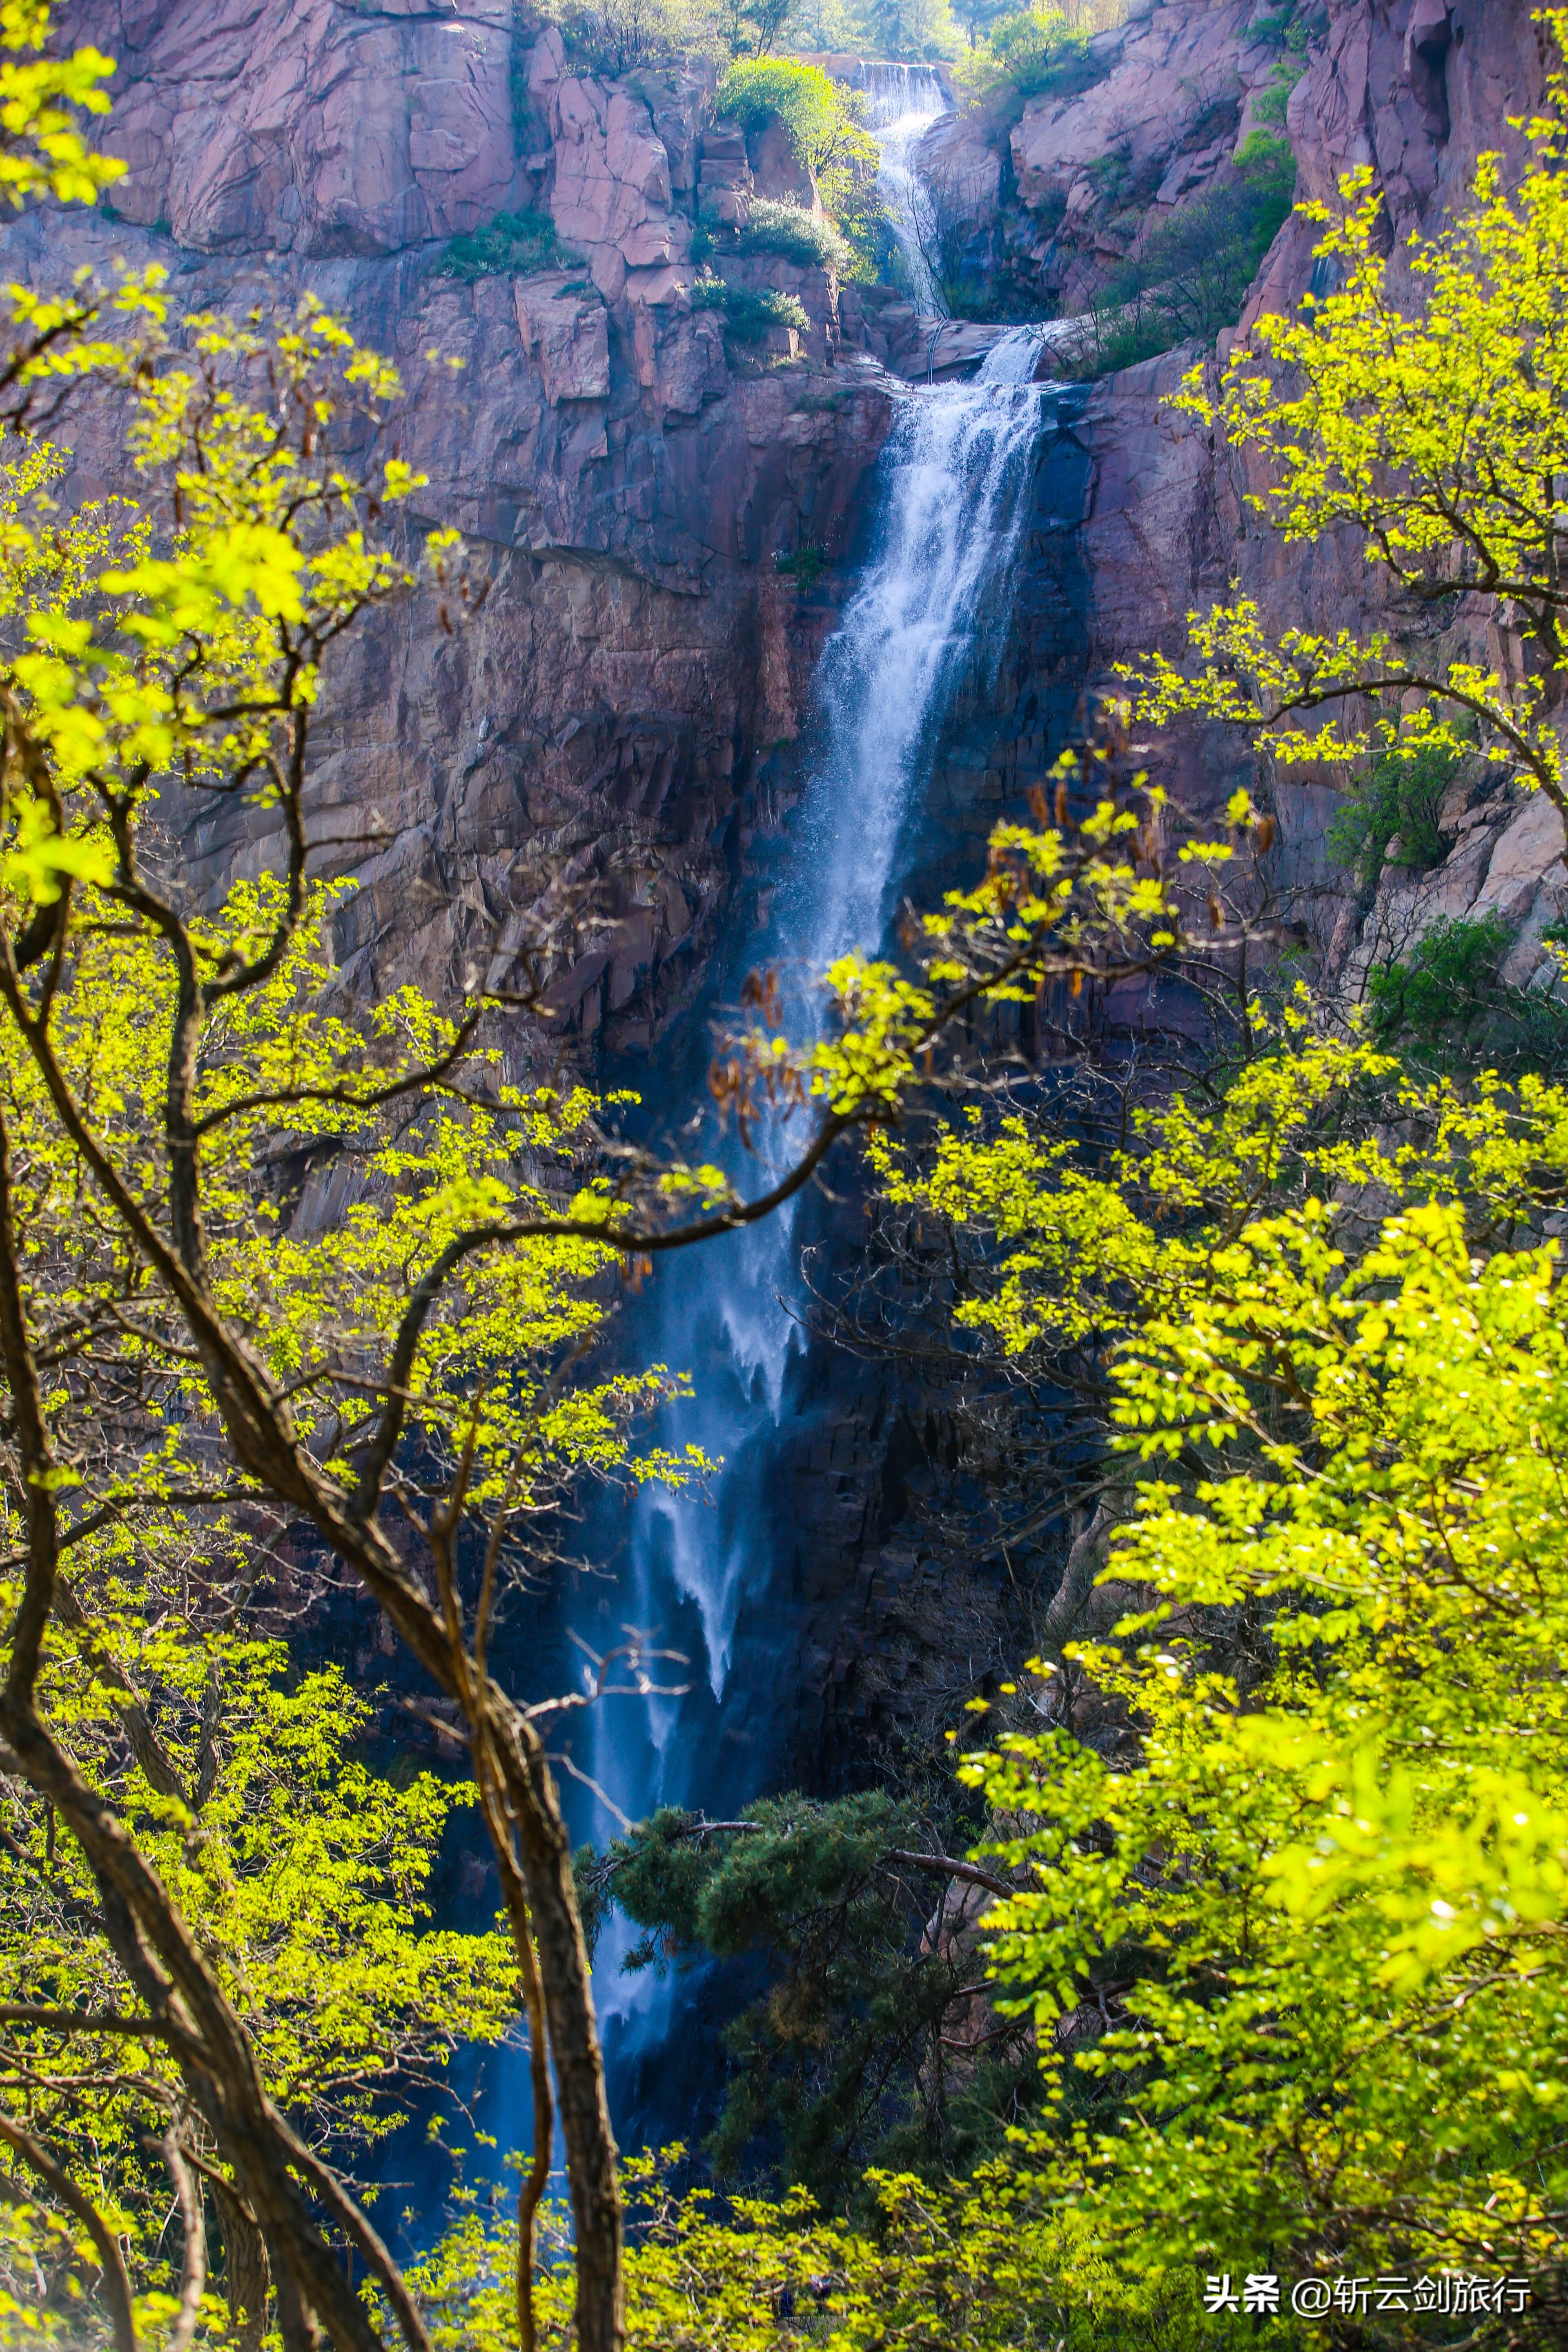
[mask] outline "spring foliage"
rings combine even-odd
[[[843,2352],[1100,2352],[1110,2341],[1187,2352],[1204,2341],[1192,2281],[1176,2282],[1168,2294],[1124,2285],[1072,2230],[1043,2228],[1037,2191],[1008,2168],[993,2166],[968,2183],[935,2187],[905,2174],[874,2173],[875,2225],[857,2230],[823,2219],[803,2190],[777,2199],[738,2197],[722,2206],[708,2192],[673,2193],[658,2160],[628,2163],[628,2208],[635,2230],[627,2259],[628,2343],[647,2352],[775,2352],[781,2342],[830,2343]],[[502,2352],[509,2345],[504,2284],[513,2241],[471,2210],[435,2255],[410,2273],[437,2352]],[[541,2278],[542,2343],[552,2352],[571,2344],[561,2269],[548,2268]],[[1298,2339],[1288,2326],[1278,2340],[1295,2352]]]
[[[1088,31],[1057,9],[1048,7],[1002,13],[958,60],[953,78],[966,93],[984,101],[1009,94],[1021,98],[1048,94],[1067,95],[1092,85],[1101,73],[1088,51]]]
[[[638,1459],[631,1427],[666,1375],[572,1383],[558,1375],[604,1315],[604,1279],[629,1212],[593,1172],[596,1104],[512,1079],[476,1028],[406,990],[351,1021],[337,990],[333,896],[306,882],[302,778],[307,723],[331,646],[361,615],[432,583],[458,593],[458,553],[373,529],[418,486],[396,458],[348,471],[329,428],[374,446],[393,373],[311,308],[279,328],[205,317],[166,333],[153,277],[67,303],[12,293],[29,357],[0,373],[8,396],[94,376],[124,417],[144,498],[61,519],[48,446],[11,443],[0,475],[5,1023],[0,1025],[6,1326],[6,2201],[0,2213],[0,2320],[40,2336],[217,2334],[225,2318],[193,2256],[192,2167],[214,2188],[231,2254],[247,2197],[327,2315],[352,2343],[361,2309],[297,2186],[319,2149],[383,2130],[396,2089],[500,2031],[535,1944],[571,1973],[577,1922],[535,1736],[490,1694],[431,1506],[428,1536],[447,1631],[374,1520],[388,1475],[403,1507],[427,1488],[491,1537],[579,1475],[660,1476],[701,1466]],[[1263,2245],[1330,2274],[1343,2267],[1517,2269],[1545,2282],[1564,2257],[1568,1343],[1549,1230],[1568,1188],[1568,1094],[1542,1078],[1416,1086],[1366,1041],[1320,1031],[1303,1007],[1205,1102],[1179,1099],[1109,1160],[1021,1119],[959,1117],[927,1163],[904,1160],[893,1130],[955,1016],[1156,970],[1184,946],[1184,901],[1260,830],[1240,794],[1228,835],[1165,860],[1159,797],[1124,791],[1107,753],[1085,753],[1082,826],[1043,803],[1002,825],[984,879],[909,929],[919,971],[847,955],[826,975],[836,1022],[800,1049],[762,989],[713,1090],[742,1125],[804,1113],[825,1149],[869,1123],[888,1196],[973,1231],[993,1265],[957,1308],[975,1342],[1028,1361],[1075,1349],[1101,1371],[1116,1447],[1108,1475],[1135,1503],[1110,1572],[1134,1595],[1120,1630],[1007,1691],[961,1769],[995,1820],[989,1851],[1016,1889],[990,1916],[1000,1996],[1036,2027],[1052,2120],[967,2185],[875,2177],[862,2229],[823,2219],[799,2196],[721,2211],[633,2169],[647,2227],[626,2266],[633,2340],[652,2347],[777,2341],[781,2323],[847,2346],[1188,2340],[1192,2267],[1241,2267]],[[1186,395],[1278,468],[1258,498],[1289,541],[1349,524],[1401,588],[1434,602],[1474,590],[1513,604],[1555,666],[1558,515],[1539,489],[1564,471],[1565,131],[1556,116],[1532,127],[1537,166],[1510,194],[1484,164],[1472,211],[1405,256],[1408,309],[1363,182],[1323,245],[1343,290],[1290,318],[1263,320],[1213,399]],[[526,1817],[540,1859],[520,1896],[521,1937],[433,1934],[422,1911],[430,1857],[454,1794],[426,1775],[397,1789],[365,1762],[357,1704],[326,1674],[294,1676],[247,1612],[262,1563],[285,1529],[308,1523],[338,1550],[466,1704],[499,1865],[521,1879],[510,1825]],[[1237,604],[1195,625],[1196,677],[1145,667],[1146,709],[1229,717],[1277,757],[1453,750],[1455,709],[1561,802],[1555,739],[1535,687],[1450,663],[1439,675],[1379,640],[1266,638]],[[90,53],[60,65],[36,58],[44,20],[13,7],[1,167],[16,199],[91,197],[113,172],[78,131],[106,69]],[[276,811],[288,838],[284,877],[237,886],[215,910],[173,907],[148,877],[163,798],[202,791]],[[472,2207],[412,2279],[437,2347],[510,2342],[517,2315],[515,2229]],[[564,2221],[554,2220],[534,2316],[542,2342],[614,2342],[620,2260],[613,2181],[574,2161],[574,2255],[598,2300],[572,2311]],[[814,171],[840,166],[860,135],[826,78],[769,61],[734,69],[724,85],[736,119],[784,119]],[[592,2041],[572,2040],[573,2005],[552,2010],[556,2079],[595,2090]],[[1078,1737],[1069,1696],[1086,1678],[1120,1705],[1128,1737]],[[716,1171],[675,1169],[653,1187],[659,1206],[732,1204]],[[1421,708],[1312,731],[1372,683]],[[143,1935],[197,2026],[153,2012]],[[300,1214],[314,1171],[336,1176],[331,1217]],[[184,2222],[181,2264],[159,2246],[172,2187]]]
[[[1479,159],[1470,205],[1451,227],[1387,253],[1382,200],[1365,166],[1342,183],[1342,208],[1301,206],[1325,230],[1317,252],[1338,269],[1340,290],[1259,318],[1226,366],[1216,397],[1196,370],[1176,403],[1266,459],[1272,478],[1249,502],[1292,545],[1347,529],[1396,592],[1434,609],[1468,593],[1515,617],[1550,669],[1562,665],[1561,514],[1542,488],[1563,470],[1568,445],[1568,194],[1562,167],[1568,152],[1568,91],[1560,75],[1550,81],[1551,110],[1526,126],[1533,161],[1515,188],[1499,154]],[[1566,808],[1558,739],[1539,681],[1468,658],[1446,660],[1388,635],[1293,629],[1271,640],[1255,604],[1244,599],[1189,620],[1194,666],[1184,672],[1158,656],[1135,667],[1142,714],[1158,724],[1186,712],[1245,726],[1278,761],[1356,762],[1372,754],[1461,753],[1477,732],[1485,752]],[[1568,20],[1551,11],[1543,19],[1560,45]]]
[[[336,969],[333,891],[314,887],[303,779],[323,668],[342,636],[395,597],[468,595],[452,533],[415,541],[400,513],[419,478],[376,446],[396,375],[310,299],[282,322],[201,315],[171,328],[158,272],[50,302],[14,287],[0,467],[0,1345],[5,1371],[3,1752],[9,1905],[1,2126],[10,2305],[47,2334],[96,2272],[92,2323],[132,2352],[140,2334],[218,2326],[205,2215],[211,2190],[231,2319],[258,2342],[272,2294],[286,2341],[365,2345],[369,2323],[323,2229],[349,2236],[412,2326],[395,2265],[327,2159],[375,2135],[458,2038],[495,2036],[521,1992],[529,2009],[542,2147],[551,2144],[548,2031],[573,2178],[583,2341],[607,2347],[619,2332],[619,2210],[565,1837],[537,1730],[484,1675],[481,1650],[496,1579],[574,1476],[628,1469],[630,1422],[668,1386],[662,1375],[574,1383],[571,1360],[605,1318],[608,1195],[595,1175],[591,1097],[507,1080],[477,1003],[448,1015],[406,987],[357,1015]],[[453,1797],[427,1776],[395,1790],[356,1750],[365,1715],[331,1677],[286,1678],[276,1619],[324,1551],[363,1577],[471,1725],[477,1800],[503,1876],[508,1938],[431,1934],[420,1892]],[[95,89],[103,61],[36,68],[13,57],[1,140],[16,192],[81,196],[103,183],[57,105]],[[281,869],[197,905],[178,875],[175,824],[204,801],[263,814]],[[20,431],[74,396],[123,435],[125,493],[60,513],[61,455]],[[376,1522],[388,1478],[401,1529],[423,1527],[438,1605]],[[491,1571],[468,1620],[453,1556],[465,1511]],[[13,41],[44,31],[42,18],[5,17]]]
[[[785,58],[766,58],[737,61],[725,74],[715,95],[715,112],[733,121],[749,132],[760,131],[772,121],[781,123],[799,161],[816,178],[833,166],[876,159],[874,146],[859,123],[864,101],[834,80],[820,67]]]
[[[1561,1668],[1568,1644],[1568,1528],[1561,1502],[1568,1417],[1568,1307],[1541,1223],[1568,1175],[1568,1095],[1545,1082],[1416,1089],[1366,1044],[1316,1034],[1300,1012],[1209,1112],[1179,1099],[1108,1170],[1013,1121],[954,1129],[929,1170],[887,1180],[939,1215],[976,1223],[996,1237],[996,1282],[958,1314],[1010,1354],[1093,1344],[1110,1386],[1116,1445],[1143,1479],[1107,1570],[1135,1602],[1110,1643],[1068,1646],[1068,1664],[1122,1702],[1137,1741],[1108,1752],[1063,1727],[1062,1665],[1039,1666],[990,1748],[960,1768],[1006,1829],[984,1849],[1020,1883],[988,1916],[1002,1991],[1033,2013],[1060,2122],[1033,2147],[1042,2195],[1086,2216],[1098,2248],[1129,2273],[1236,2266],[1258,2244],[1327,2268],[1550,2271],[1562,2257],[1568,1753]],[[1240,1624],[1262,1631],[1245,1682],[1233,1666]],[[1120,2004],[1109,2031],[1091,2009],[1096,1985]],[[1082,2113],[1096,2083],[1113,2112]]]

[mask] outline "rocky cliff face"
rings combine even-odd
[[[690,254],[707,136],[721,163],[733,134],[708,124],[710,68],[619,82],[568,70],[560,38],[496,0],[432,11],[258,0],[182,0],[168,8],[84,0],[61,28],[118,58],[108,144],[131,165],[111,215],[32,216],[5,232],[5,268],[32,282],[54,282],[84,262],[163,262],[181,310],[259,301],[286,310],[309,289],[400,363],[409,396],[399,446],[429,480],[419,521],[458,523],[492,585],[479,619],[451,640],[416,604],[364,635],[332,681],[312,786],[333,867],[362,884],[340,926],[351,981],[368,992],[393,972],[446,992],[482,958],[504,975],[550,876],[599,880],[594,912],[556,971],[555,1004],[577,1037],[647,1045],[696,986],[752,821],[754,753],[793,735],[858,511],[857,493],[889,422],[888,389],[875,367],[835,371],[837,288],[826,271],[794,273],[813,305],[813,356],[728,348],[717,313],[692,308]],[[507,211],[552,220],[563,268],[463,279],[442,274],[451,240]],[[273,855],[267,817],[235,813],[190,835],[186,854],[214,884]],[[775,565],[805,541],[830,567],[808,598]],[[100,486],[113,461],[83,437],[78,481]]]
[[[1084,599],[1083,683],[1109,690],[1116,664],[1151,647],[1179,655],[1186,615],[1237,588],[1258,600],[1270,627],[1391,627],[1507,667],[1520,653],[1461,608],[1437,618],[1389,609],[1356,544],[1340,540],[1289,550],[1246,509],[1248,465],[1162,402],[1198,354],[1189,348],[1103,380],[1091,387],[1073,432],[1083,456],[1081,509],[1072,544]],[[1542,37],[1527,1],[1330,0],[1289,101],[1286,127],[1298,163],[1298,197],[1332,199],[1345,173],[1369,165],[1386,202],[1394,241],[1434,229],[1463,199],[1482,151],[1522,160],[1516,120],[1537,107],[1545,87]],[[1092,165],[1097,152],[1129,155],[1151,217],[1168,212],[1212,179],[1247,134],[1277,51],[1258,45],[1258,10],[1221,0],[1167,0],[1138,8],[1100,45],[1104,79],[1075,98],[1031,101],[1009,139],[1006,237],[1057,288],[1084,285],[1094,256],[1073,221],[1094,220]],[[1334,788],[1310,771],[1289,771],[1274,782],[1281,834],[1277,875],[1313,931],[1329,977],[1353,987],[1371,956],[1396,950],[1436,916],[1500,913],[1516,934],[1502,976],[1514,985],[1549,982],[1557,969],[1539,942],[1565,893],[1562,825],[1550,809],[1479,761],[1458,776],[1438,817],[1450,848],[1439,866],[1417,880],[1393,864],[1357,888],[1325,856]],[[1192,730],[1160,747],[1164,776],[1190,802],[1209,803],[1252,775],[1243,746]],[[1238,333],[1263,310],[1290,308],[1314,282],[1313,227],[1294,215],[1273,243],[1247,303]],[[1023,662],[1019,696],[1063,695],[1061,677],[1034,676]],[[1217,92],[1229,110],[1222,138],[1205,137]],[[1097,257],[1103,264],[1128,243],[1125,228]]]
[[[495,577],[482,617],[453,643],[411,608],[357,649],[339,683],[315,786],[362,891],[343,919],[343,950],[365,987],[395,967],[447,988],[477,956],[514,951],[551,864],[615,877],[558,982],[558,1002],[582,1034],[648,1043],[693,992],[753,817],[757,754],[793,734],[889,411],[889,380],[845,346],[871,337],[912,375],[963,367],[984,338],[841,300],[831,274],[759,256],[731,272],[800,291],[812,316],[806,352],[743,356],[690,297],[697,221],[742,219],[753,192],[784,193],[798,167],[711,120],[710,68],[614,81],[570,68],[558,36],[497,0],[460,0],[447,10],[348,8],[332,0],[80,0],[63,28],[118,58],[110,143],[131,165],[112,218],[29,219],[5,232],[7,268],[35,279],[115,253],[167,263],[182,306],[319,292],[403,364],[411,394],[404,446],[430,478],[426,517],[460,523]],[[1013,125],[952,115],[929,140],[924,164],[1046,302],[1070,310],[1125,250],[1140,217],[1163,217],[1225,170],[1279,62],[1254,0],[1138,0],[1123,25],[1091,43],[1092,86],[1029,100]],[[1241,469],[1159,404],[1183,362],[1175,355],[1097,384],[1071,430],[1083,457],[1081,510],[1042,542],[1040,561],[1079,577],[1085,624],[1067,675],[1040,673],[1019,639],[1013,711],[990,713],[965,771],[1018,784],[1047,741],[1018,710],[1059,712],[1131,652],[1178,644],[1183,615],[1237,576],[1277,620],[1363,618],[1369,581],[1352,551],[1285,554],[1247,521]],[[1288,115],[1303,194],[1324,194],[1357,163],[1374,166],[1396,231],[1434,223],[1542,84],[1539,37],[1524,0],[1330,0]],[[509,210],[551,218],[566,267],[464,282],[440,274],[449,241]],[[1250,307],[1292,301],[1311,278],[1310,229],[1292,222],[1268,257]],[[1323,787],[1291,784],[1284,827],[1302,874],[1322,882]],[[268,841],[211,829],[189,845],[212,877],[268,856]],[[1363,915],[1328,891],[1323,919],[1337,961],[1353,958]],[[1173,756],[1185,782],[1235,768],[1235,748],[1187,742]],[[1466,876],[1501,823],[1538,831],[1506,798],[1463,838]],[[830,568],[808,598],[774,564],[807,541]],[[1458,866],[1421,889],[1451,908],[1468,889]],[[1531,934],[1556,909],[1549,889],[1520,919]],[[431,349],[464,361],[456,375],[424,357]]]
[[[1067,316],[1081,310],[1114,265],[1125,258],[1140,219],[1157,219],[1220,173],[1255,124],[1255,109],[1279,60],[1279,42],[1267,37],[1268,12],[1248,0],[1136,0],[1123,22],[1089,41],[1079,69],[1063,89],[1007,105],[1000,99],[940,121],[923,142],[921,166],[951,211],[970,226],[969,261],[1018,301]]]

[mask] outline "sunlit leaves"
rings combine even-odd
[[[46,194],[64,203],[89,203],[124,173],[125,164],[95,152],[84,137],[78,115],[107,113],[110,101],[100,85],[114,72],[114,61],[89,47],[60,58],[27,56],[42,49],[50,31],[50,12],[41,0],[7,0],[0,15],[0,192],[14,206]]]
[[[47,445],[12,443],[0,467],[0,608],[22,617],[24,645],[6,666],[21,719],[51,761],[61,804],[56,829],[69,836],[112,808],[132,814],[172,774],[205,788],[276,800],[317,689],[322,652],[362,612],[413,587],[424,567],[370,534],[371,516],[410,497],[422,480],[400,459],[386,460],[363,482],[331,453],[333,434],[353,412],[371,415],[397,393],[396,373],[307,296],[291,324],[270,331],[259,319],[193,318],[173,346],[163,336],[163,298],[138,280],[95,293],[47,317],[16,290],[12,306],[19,324],[49,340],[37,367],[106,376],[128,401],[127,447],[145,484],[145,505],[120,497],[59,518],[51,493],[64,462]],[[457,551],[454,534],[434,533],[425,561],[444,578]],[[80,330],[107,313],[124,320],[124,339],[89,340]],[[20,884],[36,869],[25,860],[13,868]]]
[[[1560,1194],[1566,1101],[1559,1087],[1412,1089],[1363,1045],[1298,1034],[1247,1066],[1208,1116],[1177,1101],[1108,1174],[1031,1145],[1024,1130],[958,1132],[931,1174],[897,1173],[904,1197],[991,1229],[1005,1252],[989,1326],[1015,1349],[1092,1331],[1103,1353],[1119,1450],[1161,1470],[1116,1538],[1108,1573],[1138,1601],[1112,1642],[1068,1653],[1131,1711],[1137,1754],[1114,1763],[1062,1730],[1011,1732],[964,1768],[1005,1828],[994,1851],[1036,1875],[991,1915],[1003,1984],[1050,2024],[1117,1971],[1122,2015],[1088,2047],[1048,2060],[1063,2096],[1072,2070],[1127,2085],[1114,2126],[1074,2125],[1036,2150],[1042,2183],[1082,2201],[1102,2242],[1152,2273],[1258,2239],[1311,2256],[1350,2243],[1373,2269],[1419,2259],[1473,2265],[1488,2248],[1516,2268],[1557,2259],[1568,1969],[1568,1330],[1554,1243],[1497,1246]],[[1337,1140],[1331,1096],[1377,1082],[1407,1139]],[[1245,1615],[1267,1633],[1264,1664],[1238,1682],[1219,1631]]]
[[[1527,126],[1532,165],[1511,187],[1500,154],[1481,155],[1468,204],[1451,227],[1388,250],[1383,203],[1369,164],[1344,179],[1340,204],[1300,207],[1323,231],[1316,251],[1338,277],[1337,289],[1258,318],[1226,365],[1216,395],[1196,369],[1174,402],[1262,459],[1266,483],[1248,502],[1289,544],[1347,531],[1406,596],[1441,607],[1466,593],[1485,599],[1499,626],[1524,629],[1551,667],[1563,660],[1561,478],[1568,463],[1568,203],[1563,173],[1568,90],[1559,76],[1550,81],[1551,111]],[[1561,748],[1539,686],[1512,669],[1421,653],[1388,635],[1292,629],[1273,640],[1253,603],[1243,598],[1188,618],[1193,659],[1177,668],[1157,654],[1131,667],[1142,715],[1160,722],[1185,714],[1242,724],[1279,761],[1345,763],[1373,753],[1413,756],[1425,747],[1479,748],[1563,805]],[[1546,12],[1560,44],[1564,19]]]

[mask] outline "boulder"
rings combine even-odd
[[[915,168],[952,214],[980,232],[993,228],[1001,209],[1002,157],[989,139],[987,123],[977,114],[952,112],[938,117],[915,150]]]
[[[797,201],[819,217],[823,208],[815,177],[798,157],[785,127],[773,118],[759,131],[750,133],[746,141],[747,157],[757,194],[767,199]]]
[[[566,281],[557,275],[518,280],[513,288],[517,316],[525,351],[541,373],[546,398],[552,407],[567,401],[607,399],[611,386],[607,317],[603,301],[564,291]]]

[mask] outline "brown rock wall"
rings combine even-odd
[[[1123,155],[1130,177],[1151,177],[1151,168],[1188,144],[1208,118],[1239,103],[1244,90],[1267,77],[1275,52],[1248,37],[1255,0],[1168,0],[1168,5],[1133,8],[1125,25],[1106,40],[1106,55],[1115,60],[1105,79],[1079,96],[1031,98],[1009,139],[1019,200],[1031,208],[1057,194],[1090,203],[1094,191],[1085,174],[1106,158]]]
[[[1147,649],[1180,653],[1185,616],[1236,589],[1257,599],[1270,628],[1389,628],[1442,658],[1461,654],[1509,666],[1519,655],[1463,606],[1438,614],[1394,610],[1353,538],[1331,536],[1310,546],[1286,546],[1245,504],[1262,483],[1252,465],[1161,403],[1198,354],[1186,350],[1094,384],[1075,429],[1089,463],[1090,487],[1077,543],[1084,569],[1088,683],[1114,692],[1114,666]],[[1498,150],[1517,169],[1525,152],[1515,122],[1539,104],[1545,86],[1541,33],[1527,0],[1329,0],[1322,36],[1291,96],[1287,121],[1303,198],[1331,200],[1345,173],[1369,165],[1384,194],[1395,247],[1414,230],[1430,233],[1464,201],[1479,152]],[[1546,961],[1536,941],[1565,890],[1561,836],[1539,815],[1520,834],[1517,798],[1500,792],[1478,805],[1486,777],[1450,813],[1456,846],[1447,866],[1417,885],[1392,867],[1370,907],[1353,902],[1349,879],[1328,861],[1326,835],[1337,797],[1328,779],[1297,769],[1278,778],[1280,878],[1297,889],[1331,973],[1352,985],[1376,941],[1409,936],[1424,915],[1505,908],[1521,930],[1516,961],[1526,977]],[[1117,61],[1106,79],[1074,100],[1032,102],[1012,140],[1020,192],[1082,187],[1081,163],[1115,135],[1153,166],[1189,138],[1194,91],[1258,85],[1277,52],[1260,52],[1248,37],[1252,8],[1213,0],[1171,0],[1135,11],[1115,41]],[[1210,805],[1250,772],[1244,746],[1212,730],[1179,733],[1158,749],[1166,776],[1188,800]],[[1263,310],[1289,308],[1323,278],[1311,251],[1319,231],[1295,215],[1273,244],[1243,314],[1240,332]],[[1179,59],[1190,65],[1163,117],[1154,99]],[[1507,882],[1491,890],[1488,861],[1508,835]],[[947,152],[955,170],[967,150],[955,130]],[[1538,859],[1531,877],[1517,870],[1520,854]]]

